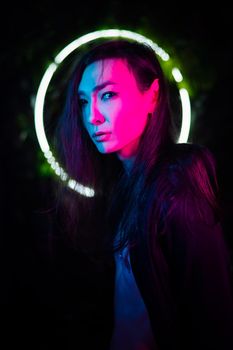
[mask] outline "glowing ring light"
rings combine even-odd
[[[102,38],[107,38],[118,37],[135,40],[136,41],[149,44],[153,48],[157,55],[159,55],[163,61],[169,61],[169,55],[153,41],[140,34],[127,30],[109,29],[107,30],[101,30],[86,34],[73,41],[62,50],[60,52],[55,58],[53,63],[51,63],[45,72],[39,86],[35,101],[34,114],[35,129],[39,144],[47,161],[55,172],[61,179],[61,180],[66,182],[69,187],[83,195],[90,197],[93,197],[95,193],[93,189],[84,186],[69,178],[68,174],[63,169],[56,160],[51,151],[46,136],[44,128],[43,113],[45,96],[50,82],[56,70],[66,57],[79,47],[91,41]],[[180,143],[187,142],[189,134],[191,122],[191,109],[188,91],[182,87],[179,91],[182,108],[182,123],[179,138],[177,142]],[[173,68],[172,73],[174,80],[178,83],[182,81],[183,79],[182,75],[178,68]]]

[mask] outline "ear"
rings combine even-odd
[[[147,90],[148,94],[149,109],[149,113],[152,113],[155,109],[157,103],[159,91],[159,81],[157,77],[152,83],[149,89]]]

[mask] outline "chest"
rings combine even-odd
[[[153,335],[147,310],[138,287],[131,267],[130,258],[128,247],[126,247],[119,253],[118,251],[115,255],[116,272],[115,277],[114,304],[114,329],[111,346],[111,350],[119,349],[136,350],[142,349],[145,350],[156,349]]]

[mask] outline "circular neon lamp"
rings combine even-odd
[[[69,55],[75,50],[81,46],[91,41],[102,38],[108,38],[119,37],[133,40],[150,45],[158,56],[164,61],[168,61],[170,58],[168,54],[160,47],[156,43],[142,35],[128,30],[112,29],[100,30],[86,34],[73,41],[60,51],[46,70],[43,76],[38,89],[35,101],[34,112],[34,121],[37,138],[41,149],[47,161],[56,174],[62,181],[66,182],[67,186],[85,196],[89,197],[93,197],[95,193],[94,189],[88,187],[81,184],[70,178],[63,168],[59,164],[53,155],[46,136],[44,126],[44,119],[43,115],[45,98],[49,84],[54,74],[58,67],[65,59]],[[191,122],[191,106],[188,91],[183,88],[178,88],[182,107],[182,117],[180,134],[177,143],[183,143],[187,142],[189,134]],[[182,74],[178,68],[174,67],[172,70],[172,75],[177,85],[183,80]]]

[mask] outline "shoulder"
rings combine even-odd
[[[173,252],[181,249],[185,255],[188,251],[188,255],[208,254],[208,250],[213,252],[213,256],[219,250],[224,252],[224,236],[221,224],[221,212],[218,201],[218,187],[216,173],[216,165],[214,156],[210,150],[206,147],[194,144],[177,144],[167,158],[167,162],[163,165],[166,169],[168,179],[167,183],[168,187],[166,198],[167,202],[167,209],[165,221],[165,236],[173,247]]]
[[[211,151],[206,147],[201,145],[188,143],[184,144],[175,144],[173,148],[168,152],[165,158],[164,165],[169,174],[174,175],[181,175],[189,177],[194,186],[196,182],[201,181],[200,175],[202,179],[204,174],[207,177],[215,176],[216,170],[216,163],[215,158]]]
[[[167,175],[166,195],[162,199],[167,202],[164,218],[164,228],[161,233],[164,242],[174,259],[174,261],[180,261],[184,259],[182,264],[186,264],[185,260],[189,255],[189,259],[194,261],[201,266],[206,256],[210,259],[219,259],[219,263],[224,264],[225,259],[229,258],[223,230],[222,230],[220,210],[218,200],[218,195],[215,164],[215,158],[209,149],[203,146],[188,144],[180,144],[173,149],[163,166]]]
[[[187,143],[185,144],[176,144],[166,155],[161,167],[160,180],[164,177],[166,178],[169,192],[178,197],[188,196],[190,199],[194,198],[202,200],[206,199],[210,204],[214,205],[218,189],[216,170],[216,163],[215,158],[211,151],[207,147],[196,144]]]
[[[216,174],[216,164],[214,156],[210,150],[206,147],[201,145],[186,143],[188,144],[176,144],[165,156],[163,160],[160,164],[159,170],[157,173],[156,185],[157,197],[161,206],[166,207],[166,218],[167,222],[171,218],[176,220],[178,224],[190,223],[190,224],[203,222],[213,223],[217,221],[219,217],[218,192],[218,186]]]

